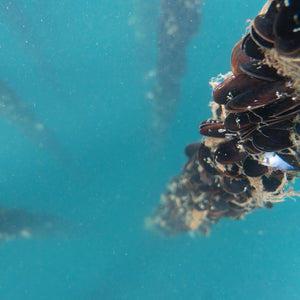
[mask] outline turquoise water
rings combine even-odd
[[[211,90],[208,84],[211,77],[228,71],[231,49],[243,34],[247,19],[255,17],[264,1],[238,1],[212,0],[205,3],[200,33],[188,49],[189,70],[183,81],[182,98],[164,146],[154,152],[150,129],[150,103],[144,96],[152,83],[145,80],[146,74],[155,64],[155,32],[157,24],[156,9],[143,29],[149,39],[141,40],[137,35],[143,14],[134,1],[42,1],[16,1],[17,9],[10,15],[2,13],[0,17],[0,36],[1,80],[5,80],[31,108],[35,115],[49,127],[71,157],[67,165],[26,137],[19,128],[0,120],[1,206],[47,212],[75,224],[66,237],[57,236],[39,239],[18,240],[0,244],[0,299],[146,299],[299,299],[300,288],[298,283],[300,262],[299,247],[300,234],[298,214],[299,204],[291,199],[276,205],[273,210],[259,210],[241,221],[223,220],[213,228],[209,238],[184,236],[168,239],[161,238],[144,229],[144,220],[158,204],[160,195],[171,177],[179,173],[185,161],[183,151],[185,144],[199,139],[198,124],[211,115],[208,104],[211,98]],[[20,19],[28,25],[22,32],[17,25]],[[26,40],[33,41],[34,47],[26,44]],[[85,230],[77,230],[80,222]]]

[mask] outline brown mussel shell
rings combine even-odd
[[[266,81],[271,82],[279,80],[283,78],[278,74],[276,69],[268,66],[260,61],[255,60],[247,63],[241,64],[240,67],[243,73],[247,74],[247,75],[257,79]]]
[[[226,130],[223,122],[216,120],[206,120],[201,123],[199,127],[199,133],[206,136],[217,138],[225,138],[226,136]]]
[[[252,58],[248,56],[242,48],[242,40],[235,45],[232,51],[231,58],[231,68],[234,75],[242,74],[243,72],[240,67],[243,64],[248,63],[253,60],[252,59]]]
[[[226,109],[230,112],[244,112],[249,110],[253,110],[271,103],[279,99],[279,92],[283,92],[288,91],[285,81],[278,81],[280,82],[269,83],[250,90],[232,98],[226,105]]]
[[[213,99],[216,103],[221,104],[225,104],[233,97],[235,97],[249,90],[249,89],[253,89],[258,87],[264,84],[262,81],[252,78],[245,74],[239,74],[241,75],[232,76],[225,80],[219,85],[214,89],[213,95]]]

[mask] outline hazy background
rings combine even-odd
[[[147,22],[143,9],[143,1],[106,0],[90,1],[15,1],[18,8],[9,15],[2,10],[0,17],[0,48],[1,76],[26,102],[38,117],[48,125],[70,154],[76,167],[68,169],[60,165],[57,160],[24,136],[20,130],[0,119],[0,173],[1,205],[13,208],[18,207],[54,214],[75,224],[82,222],[86,230],[82,232],[73,231],[68,238],[21,240],[0,244],[0,299],[9,299],[198,299],[298,299],[300,291],[299,281],[300,269],[299,240],[300,236],[298,212],[300,204],[290,199],[283,203],[276,204],[273,210],[261,210],[250,215],[243,221],[223,220],[213,228],[210,237],[196,237],[182,236],[170,239],[162,239],[144,229],[144,220],[158,204],[160,196],[171,177],[179,173],[185,161],[183,150],[186,144],[199,139],[198,126],[201,121],[210,117],[211,89],[208,84],[211,77],[229,71],[231,49],[245,32],[246,20],[255,16],[265,1],[206,0],[203,9],[203,19],[198,37],[193,41],[188,50],[189,71],[183,81],[182,100],[178,108],[168,137],[161,149],[154,149],[150,129],[150,103],[145,96],[154,82],[147,80],[147,72],[155,67],[157,16],[158,1],[154,1]],[[28,26],[22,31],[18,25],[20,20]],[[25,40],[34,41],[29,46]]]

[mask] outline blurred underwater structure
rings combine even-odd
[[[45,213],[36,212],[32,212],[22,209],[8,209],[0,206],[0,243],[3,242],[12,241],[18,239],[44,238],[53,237],[68,237],[69,231],[69,226],[66,222],[59,218]]]
[[[199,30],[201,19],[201,15],[200,8],[202,4],[202,0],[162,0],[160,8],[161,12],[158,29],[157,45],[158,49],[157,59],[155,71],[155,80],[153,92],[148,95],[152,102],[152,128],[154,140],[156,140],[158,145],[163,142],[170,128],[174,113],[181,96],[181,81],[187,70],[187,65],[186,50],[191,41],[197,34]]]
[[[63,167],[70,171],[75,168],[75,162],[70,154],[47,126],[39,120],[30,107],[26,104],[24,100],[19,97],[16,92],[3,81],[0,81],[0,117],[7,121],[10,124],[15,126],[22,131],[25,136],[31,140],[40,148],[44,149],[48,153]]]
[[[7,80],[0,80],[0,118],[18,129],[37,146],[42,149],[58,162],[58,164],[68,172],[73,174],[78,166],[72,156],[65,148],[45,122],[41,121],[34,110],[15,90],[13,86],[7,83]],[[59,87],[52,65],[49,61],[43,48],[43,44],[28,13],[28,6],[22,1],[12,1],[4,0],[0,2],[0,19],[3,25],[7,25],[12,33],[17,39],[18,45],[24,53],[30,56],[34,63],[40,77],[53,87]],[[68,223],[61,218],[42,212],[33,212],[23,209],[11,209],[1,206],[0,211],[0,242],[9,241],[17,239],[40,238],[46,238],[52,236],[68,237],[71,232],[71,227],[77,230],[77,225]],[[45,21],[41,18],[40,22]]]

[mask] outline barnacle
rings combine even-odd
[[[295,193],[286,186],[297,177],[300,170],[300,122],[299,118],[300,106],[300,27],[300,9],[298,0],[283,1],[269,0],[251,24],[249,33],[236,44],[232,52],[231,61],[232,72],[214,87],[212,111],[214,118],[201,122],[200,133],[206,137],[200,142],[186,146],[188,160],[180,175],[172,179],[167,191],[162,197],[161,205],[147,222],[153,228],[168,235],[183,232],[196,232],[207,235],[211,226],[223,217],[238,219],[260,207],[272,208],[273,204]]]

